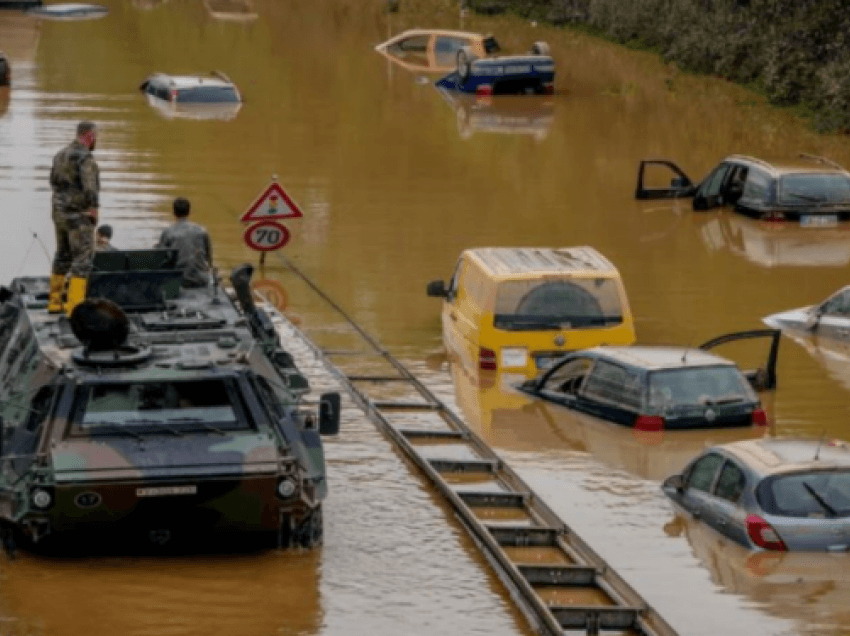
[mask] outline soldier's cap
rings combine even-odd
[[[111,239],[113,234],[113,230],[111,226],[112,225],[104,224],[98,227],[96,231],[98,235],[102,236],[106,238]]]
[[[96,131],[96,124],[93,122],[85,120],[87,121],[81,121],[77,126],[77,136]]]

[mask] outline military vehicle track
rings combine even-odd
[[[448,502],[531,624],[541,633],[551,635],[610,632],[648,636],[676,636],[676,632],[652,607],[566,524],[470,428],[292,263],[281,256],[282,262],[345,321],[364,348],[344,349],[321,348],[309,335],[291,323],[286,325],[312,349],[332,374],[339,379],[365,414],[416,464]],[[377,385],[387,389],[380,398],[369,394]],[[329,339],[341,340],[335,325],[328,332]],[[403,426],[392,423],[399,414],[409,423]],[[357,366],[358,373],[346,373],[345,366]],[[416,428],[408,427],[411,420],[418,422]],[[372,372],[377,366],[390,371]],[[404,392],[414,397],[398,398]]]

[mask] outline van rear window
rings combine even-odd
[[[494,327],[505,330],[554,329],[575,329],[620,324],[623,320],[623,312],[618,285],[614,279],[605,278],[578,279],[565,277],[556,279],[507,281],[499,286],[495,308]]]
[[[813,471],[776,476],[765,479],[759,487],[757,495],[762,508],[770,514],[791,517],[850,517],[850,470],[837,470],[835,471]]]
[[[177,94],[177,103],[238,103],[238,97],[234,88],[226,86],[206,86],[202,87],[180,89]]]

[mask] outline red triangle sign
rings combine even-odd
[[[302,218],[303,214],[295,202],[291,199],[277,182],[272,182],[261,195],[257,198],[240,218],[240,222],[249,222],[274,219],[295,218]]]

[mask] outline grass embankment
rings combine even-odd
[[[797,107],[817,129],[850,132],[850,45],[850,16],[845,0],[467,0],[470,7],[483,13],[506,8],[525,18],[572,25],[632,47],[651,50],[684,70],[717,76],[740,83],[765,95],[772,104]]]

